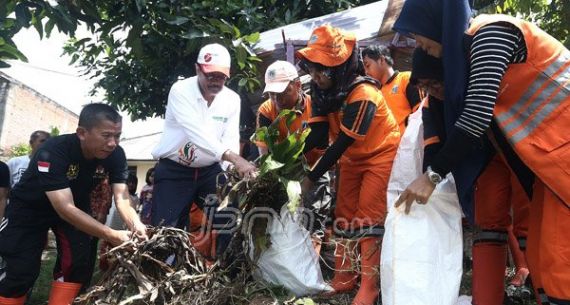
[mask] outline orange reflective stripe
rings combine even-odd
[[[510,110],[498,116],[497,120],[514,145],[528,136],[549,115],[567,98],[570,90],[570,52],[565,52],[546,69],[544,73],[539,74],[537,78],[525,92],[519,100],[515,102]]]
[[[533,119],[520,130],[516,133],[512,135],[511,143],[515,144],[518,143],[532,133],[559,105],[570,96],[568,94],[568,89],[565,90],[561,87],[559,87],[556,93],[547,100],[548,103],[537,113]],[[570,84],[570,82],[567,81],[563,87],[568,88]]]
[[[559,74],[556,72],[562,72],[561,69],[566,64],[568,64],[570,54],[562,54],[559,58],[550,65],[543,73],[539,74],[537,78],[525,92],[519,100],[506,112],[497,116],[497,119],[499,123],[505,124],[505,131],[509,132],[514,129],[517,125],[509,127],[513,122],[509,123],[507,122],[519,115],[530,112],[525,109],[528,103],[531,114],[538,106],[533,107],[531,101],[536,100],[537,94],[542,90],[550,88],[546,85],[551,81],[553,75]],[[556,83],[550,85],[551,88],[557,88]]]
[[[434,136],[424,140],[424,147],[432,144],[439,143],[441,142],[439,137],[438,136]]]

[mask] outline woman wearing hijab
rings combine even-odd
[[[565,128],[570,120],[570,52],[558,41],[532,24],[509,16],[499,15],[481,15],[469,22],[469,4],[464,0],[407,0],[394,27],[396,31],[413,36],[418,46],[431,55],[443,59],[445,86],[445,114],[447,138],[441,149],[434,157],[425,174],[412,182],[402,194],[397,204],[405,203],[408,207],[415,201],[421,204],[427,201],[437,183],[451,171],[456,178],[460,200],[467,201],[475,181],[492,156],[490,152],[492,147],[501,152],[531,200],[527,253],[527,257],[534,286],[538,289],[541,299],[552,304],[570,304],[570,195],[570,133]]]
[[[310,120],[311,132],[306,142],[305,150],[308,151],[317,145],[317,140],[328,139],[329,130],[334,142],[327,148],[322,157],[314,166],[302,183],[303,194],[306,194],[313,184],[338,161],[340,165],[340,178],[335,216],[335,233],[338,242],[335,252],[335,274],[331,284],[336,292],[344,292],[352,290],[356,285],[357,274],[350,258],[350,253],[359,248],[361,260],[361,277],[360,286],[352,304],[357,305],[371,305],[375,303],[379,293],[379,279],[380,247],[386,211],[387,184],[400,137],[398,124],[389,110],[375,80],[365,77],[354,34],[342,33],[339,29],[326,25],[314,29],[306,48],[299,50],[296,55],[300,60],[300,66],[311,75],[312,97],[312,116]]]
[[[517,272],[512,282],[519,286],[523,285],[529,273],[525,256],[516,237],[526,240],[528,225],[528,211],[530,202],[516,176],[503,160],[501,154],[497,153],[489,163],[477,180],[475,194],[475,224],[477,229],[473,237],[473,267],[472,292],[474,304],[503,304],[505,284],[504,286],[505,267],[507,259],[507,238],[514,247],[511,251],[517,267]],[[442,60],[431,56],[418,47],[414,52],[412,74],[410,82],[428,93],[430,98],[423,110],[424,130],[424,169],[430,164],[445,142],[445,132],[442,127],[444,122],[442,115],[445,95]]]

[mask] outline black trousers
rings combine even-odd
[[[196,203],[205,213],[211,225],[208,229],[213,229],[217,231],[217,253],[223,253],[231,237],[237,218],[235,204],[218,212],[219,200],[216,195],[217,176],[222,170],[218,162],[209,166],[198,168],[190,168],[179,164],[169,159],[161,159],[155,168],[155,175],[153,189],[153,197],[151,217],[153,226],[161,226],[176,227],[182,229],[190,227],[189,218],[189,213],[192,203]]]
[[[97,251],[97,239],[77,229],[61,219],[53,210],[47,210],[25,202],[12,201],[7,208],[5,220],[0,227],[0,255],[4,261],[3,266],[0,266],[0,297],[19,297],[25,295],[32,287],[40,272],[42,254],[47,242],[47,234],[50,227],[55,234],[57,243],[57,257],[53,272],[54,280],[61,280],[65,282],[82,283],[84,287],[88,285],[93,273]]]

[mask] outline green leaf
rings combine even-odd
[[[45,26],[45,30],[46,36],[47,37],[49,38],[53,29],[55,25],[55,20],[53,19],[49,19],[46,24]]]
[[[176,16],[175,18],[167,21],[165,22],[172,25],[176,25],[178,26],[186,23],[191,20],[190,19],[186,17],[180,16]]]
[[[252,136],[251,141],[254,142],[262,142],[266,144],[268,144],[269,138],[269,132],[268,127],[264,126],[259,128],[258,128]]]
[[[40,39],[43,39],[43,27],[41,19],[41,17],[35,15],[33,16],[32,17],[32,23],[34,27],[38,33],[40,37]]]
[[[260,38],[260,33],[258,32],[256,32],[249,35],[244,36],[243,39],[249,43],[252,44],[256,43]]]
[[[295,301],[294,305],[315,305],[315,302],[310,298],[303,298]]]
[[[134,26],[129,32],[127,37],[126,40],[126,45],[131,48],[131,49],[136,56],[143,56],[143,47],[141,39],[142,27],[138,26]]]
[[[260,174],[264,174],[270,172],[268,171],[273,171],[280,168],[284,166],[284,164],[275,160],[269,155],[264,161],[262,165],[261,163],[260,170]]]
[[[249,61],[258,62],[263,62],[263,60],[256,56],[250,56],[247,58]]]
[[[280,177],[279,179],[280,181],[284,186],[287,192],[288,198],[287,207],[290,213],[294,213],[298,208],[301,202],[301,186],[299,181],[294,181],[285,179]]]
[[[85,38],[78,40],[73,43],[76,47],[84,45],[86,42],[91,41],[91,38]]]
[[[19,24],[24,27],[28,27],[30,26],[30,22],[32,18],[32,15],[28,7],[25,3],[26,2],[22,2],[17,5],[16,6],[15,10],[16,18]]]
[[[236,37],[240,37],[241,35],[241,33],[238,27],[234,26],[232,26],[234,33],[234,34]]]
[[[0,58],[4,58],[17,59],[22,61],[27,62],[28,60],[25,55],[18,50],[13,44],[9,43],[5,43],[0,45]]]
[[[195,28],[191,28],[190,30],[180,37],[187,39],[192,39],[209,37],[209,34],[201,30]]]
[[[238,85],[240,87],[242,87],[246,85],[247,81],[247,79],[243,78],[239,80]]]
[[[309,170],[310,169],[306,162],[305,158],[300,158],[288,163],[283,167],[278,170],[278,175],[289,180],[297,181],[301,181]]]

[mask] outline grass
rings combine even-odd
[[[40,274],[33,288],[31,294],[31,298],[25,303],[28,305],[43,305],[47,304],[48,297],[51,286],[51,282],[53,281],[52,271],[56,260],[55,249],[51,248],[43,252],[42,259],[42,265],[41,269]]]
[[[40,274],[37,279],[33,288],[30,297],[26,303],[26,305],[45,305],[48,303],[50,288],[51,290],[51,284],[53,280],[53,268],[55,264],[56,258],[56,248],[49,248],[44,251],[42,258],[42,263],[40,271]],[[92,278],[92,283],[96,283],[100,275],[97,267]]]

